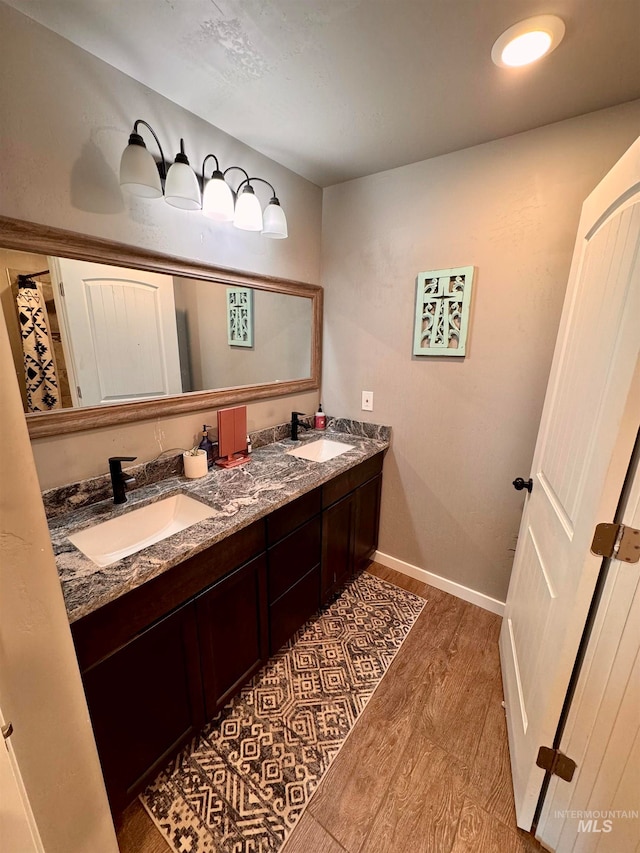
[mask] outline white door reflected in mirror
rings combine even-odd
[[[55,298],[59,300],[62,338],[73,406],[91,406],[178,394],[182,391],[173,280],[171,276],[61,258],[49,258]]]

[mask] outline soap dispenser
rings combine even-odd
[[[320,402],[318,410],[315,414],[314,421],[314,426],[316,430],[326,430],[326,416],[322,409],[322,405]]]
[[[212,469],[214,460],[214,446],[208,435],[208,430],[210,427],[205,424],[203,424],[202,439],[199,444],[198,447],[205,450],[207,454],[207,467]]]

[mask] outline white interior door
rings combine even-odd
[[[640,563],[633,564],[612,560],[578,685],[560,748],[579,765],[570,784],[554,777],[551,781],[536,836],[555,853],[578,851],[584,853],[618,853],[640,849],[640,655]],[[621,520],[627,526],[640,530],[640,466],[637,466],[628,502]],[[636,402],[636,425],[640,419],[640,401]]]
[[[612,521],[626,466],[612,463],[631,454],[627,431],[620,430],[640,347],[640,144],[638,140],[584,203],[563,312],[533,463],[533,491],[526,500],[500,640],[512,772],[518,825],[529,830],[545,772],[535,765],[539,746],[551,746],[601,561],[588,551],[596,523]]]
[[[50,267],[56,291],[61,297],[62,328],[66,354],[70,361],[68,368],[74,379],[71,384],[75,405],[90,406],[176,394],[182,391],[172,276],[61,258],[50,258]]]

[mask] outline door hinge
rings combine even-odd
[[[65,297],[64,284],[62,280],[60,280],[59,285],[59,287],[60,293],[63,298]]]
[[[1,726],[0,731],[4,740],[7,740],[13,733],[13,726],[11,720],[6,724]]]
[[[82,399],[82,395],[81,388],[78,384],[78,386],[76,386],[77,395],[80,400]]]
[[[596,526],[592,544],[591,551],[593,555],[617,559],[629,563],[635,563],[640,561],[640,530],[620,524],[608,523],[601,523]]]
[[[567,782],[571,782],[577,765],[574,761],[563,754],[559,750],[541,746],[536,761],[536,765],[550,773],[551,775],[555,775]]]

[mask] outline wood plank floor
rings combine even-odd
[[[531,853],[542,849],[529,835],[516,828],[498,653],[499,617],[441,591],[375,563],[368,568],[371,573],[427,598],[427,604],[384,678],[310,802],[305,813],[280,853],[505,853]],[[117,829],[121,853],[167,853],[168,847],[138,801],[126,810]]]

